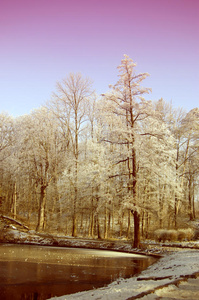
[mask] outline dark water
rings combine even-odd
[[[128,278],[140,272],[154,262],[154,258],[137,255],[118,252],[82,249],[52,247],[2,244],[0,247],[0,300],[7,300],[43,300],[55,296],[59,296],[104,286],[119,278]]]

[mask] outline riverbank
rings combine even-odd
[[[29,230],[23,231],[19,230],[13,226],[9,226],[9,227],[1,231],[0,236],[0,242],[3,243],[28,244],[33,245],[53,246],[64,247],[83,248],[105,250],[109,250],[125,252],[130,253],[136,253],[155,256],[160,257],[165,253],[181,249],[192,249],[199,250],[199,241],[183,242],[170,242],[160,243],[153,240],[147,240],[141,243],[141,249],[133,248],[131,240],[121,239],[96,239],[79,237],[75,238],[69,236],[53,235],[45,233],[40,233],[33,230]]]
[[[138,253],[148,255],[158,256],[161,255],[162,251],[161,247],[158,245],[153,247],[149,247],[145,244],[139,249],[132,248],[132,244],[130,240],[114,239],[107,240],[103,239],[81,238],[75,238],[68,236],[52,235],[44,233],[39,233],[33,230],[27,231],[22,231],[18,230],[12,226],[1,232],[0,237],[0,242],[3,243],[26,244],[35,245],[65,247],[82,248],[104,250],[108,250],[124,252],[129,253]]]

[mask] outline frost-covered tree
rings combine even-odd
[[[105,94],[102,101],[102,108],[103,116],[102,120],[103,136],[102,141],[106,142],[117,147],[113,159],[114,164],[121,165],[119,173],[114,175],[124,179],[123,188],[127,190],[123,197],[123,208],[127,209],[133,214],[134,226],[134,247],[139,247],[140,243],[140,231],[141,215],[146,212],[159,214],[167,197],[173,206],[172,193],[179,192],[176,181],[175,158],[173,148],[173,138],[168,125],[164,120],[161,109],[155,109],[151,101],[146,101],[143,96],[151,90],[148,88],[144,88],[142,85],[143,80],[147,78],[147,73],[136,74],[135,69],[136,65],[126,54],[119,67],[119,81],[113,86],[111,91]]]
[[[176,171],[176,185],[180,186],[181,190],[181,194],[175,194],[174,219],[175,227],[178,228],[178,218],[179,212],[183,210],[187,210],[186,208],[187,198],[186,200],[187,188],[186,175],[189,161],[196,153],[196,148],[193,148],[194,143],[195,144],[197,132],[196,127],[197,127],[196,119],[197,121],[196,115],[197,115],[195,110],[191,111],[192,112],[187,113],[182,109],[172,109],[170,115],[170,119],[168,123],[171,133],[174,138],[173,146],[175,151]]]
[[[75,236],[77,235],[77,219],[78,193],[79,195],[78,186],[78,176],[79,152],[80,154],[79,146],[82,136],[86,127],[87,115],[87,108],[89,104],[89,100],[93,94],[92,85],[91,80],[83,77],[80,73],[70,73],[68,77],[61,82],[57,82],[57,91],[53,95],[50,105],[53,112],[56,116],[60,124],[60,127],[67,141],[70,160],[70,163],[67,169],[67,172],[72,174],[73,182],[73,190],[71,195],[73,210],[73,226],[72,235]]]
[[[137,177],[138,171],[136,146],[139,124],[141,121],[148,117],[150,113],[151,107],[150,103],[143,98],[144,94],[149,93],[150,89],[142,87],[141,83],[150,74],[146,73],[135,74],[135,69],[136,65],[126,54],[120,63],[122,64],[118,67],[119,73],[119,80],[112,88],[111,92],[107,93],[104,98],[107,103],[105,109],[109,112],[115,114],[115,122],[114,126],[107,136],[103,139],[107,142],[114,144],[122,145],[125,150],[123,155],[117,163],[122,163],[126,164],[126,175],[128,179],[127,185],[129,204],[129,208],[133,214],[134,220],[134,246],[139,248],[140,240],[140,213],[138,208],[137,193]]]
[[[0,116],[0,203],[1,209],[3,213],[14,213],[14,217],[16,210],[16,206],[14,200],[15,200],[14,193],[14,187],[15,183],[13,179],[12,180],[12,175],[13,167],[11,163],[12,159],[13,149],[15,141],[15,123],[12,117],[5,113],[1,113]]]
[[[156,111],[154,117],[149,117],[142,122],[142,132],[140,132],[140,136],[138,149],[139,163],[139,178],[144,180],[139,182],[139,187],[142,187],[141,191],[144,190],[145,197],[141,197],[140,202],[141,206],[150,212],[153,212],[158,218],[160,227],[163,227],[163,219],[167,218],[168,222],[172,223],[174,204],[174,195],[180,195],[180,189],[179,185],[176,185],[176,171],[175,150],[173,147],[174,139],[166,123],[159,119],[159,115]],[[147,197],[149,201],[144,200],[142,205],[142,199],[146,199]]]
[[[9,146],[13,146],[14,138],[14,119],[7,114],[5,113],[1,113],[0,116],[0,155],[0,160],[1,162],[8,157],[10,153],[7,149],[11,147]]]
[[[38,189],[39,197],[37,231],[45,229],[46,223],[46,217],[47,194],[46,196],[47,189],[52,182],[56,185],[57,177],[63,170],[64,165],[63,160],[65,153],[65,146],[61,138],[59,128],[55,118],[53,116],[44,106],[39,109],[34,111],[28,116],[21,117],[19,128],[21,137],[18,143],[18,147],[21,151],[18,153],[19,165],[23,176],[27,176],[29,185]]]
[[[181,185],[184,190],[185,198],[187,198],[189,215],[191,221],[194,217],[194,197],[195,183],[199,174],[198,160],[199,146],[199,108],[194,108],[186,114],[182,121],[181,127],[183,132],[184,149],[183,158],[183,167],[181,177]]]

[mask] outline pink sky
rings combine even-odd
[[[124,54],[128,54],[138,65],[137,72],[147,72],[151,74],[150,78],[146,80],[146,85],[152,88],[151,99],[157,100],[162,97],[167,101],[172,101],[175,106],[181,106],[188,110],[198,106],[199,101],[199,0],[77,0],[1,0],[0,9],[0,109],[14,115],[29,113],[31,109],[38,107],[50,98],[51,92],[55,90],[56,81],[62,79],[71,72],[81,71],[83,75],[88,76],[94,81],[94,87],[99,94],[106,92],[109,84],[114,84],[117,79],[117,68]]]

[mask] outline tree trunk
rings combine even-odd
[[[178,208],[177,209],[178,204],[178,200],[177,195],[175,195],[175,199],[174,214],[174,225],[177,230],[178,223],[177,222]]]
[[[72,231],[72,235],[73,237],[77,237],[77,214],[76,210],[77,200],[77,186],[75,186],[75,193],[73,201],[74,201],[73,204],[73,218],[72,223],[73,221]],[[77,181],[76,180],[75,185],[77,185]]]
[[[143,212],[141,218],[141,232],[142,238],[144,238],[145,224],[144,225],[145,221],[144,223],[145,219],[145,212]]]
[[[149,219],[149,214],[147,211],[146,216],[145,229],[145,237],[147,240],[148,236],[149,229],[149,225],[150,217]]]
[[[73,222],[72,231],[72,235],[73,237],[77,237],[77,216],[75,211],[73,214]]]
[[[12,222],[15,224],[19,225],[28,230],[29,230],[29,228],[20,222],[12,218],[2,215],[0,215],[0,218],[11,221]]]
[[[190,176],[189,181],[188,190],[189,188],[188,193],[188,198],[189,202],[188,200],[189,214],[189,218],[191,222],[193,219],[193,214],[192,199],[193,201],[192,194],[192,179]]]
[[[60,196],[58,193],[58,215],[59,217],[58,218],[59,220],[57,228],[58,231],[61,231],[62,225],[61,227],[62,223],[62,209],[60,201]]]
[[[112,203],[112,224],[111,233],[111,237],[113,237],[114,231],[114,203]]]
[[[40,198],[39,211],[38,222],[36,230],[37,231],[43,230],[45,226],[45,216],[46,200],[46,186],[43,186],[42,184],[40,194]]]
[[[119,217],[120,231],[120,237],[122,237],[123,231],[123,222],[124,212],[122,212],[120,218]]]
[[[133,244],[134,248],[139,248],[140,246],[140,216],[138,212],[136,211],[133,212],[134,220],[134,240]]]
[[[140,215],[136,209],[133,211],[134,221],[134,237],[133,244],[134,248],[139,248],[140,246]],[[137,170],[136,157],[136,153],[134,147],[132,150],[132,159],[133,177],[133,199],[134,205],[136,205],[137,199]],[[134,139],[133,140],[134,142]]]
[[[16,210],[17,200],[17,194],[16,185],[16,181],[14,185],[14,190],[12,198],[12,212],[11,210],[14,219],[16,219],[16,214],[17,214]]]
[[[93,196],[92,198],[91,205],[90,218],[89,223],[89,227],[88,236],[91,237],[89,236],[93,237],[94,235],[94,211],[93,200]]]
[[[75,105],[75,144],[74,148],[75,164],[75,179],[74,202],[73,221],[72,236],[75,237],[77,236],[77,214],[76,209],[77,209],[78,191],[78,150],[79,152],[78,148],[79,144],[78,146],[78,119],[77,104],[76,100],[77,101],[76,97],[74,97]]]
[[[101,237],[100,224],[99,216],[98,213],[96,217],[97,227],[97,233],[98,239],[99,239],[103,238]]]
[[[107,202],[105,205],[105,212],[104,227],[104,237],[106,240],[108,236],[108,232],[107,219],[107,213],[108,215],[107,208]]]
[[[131,213],[129,209],[128,214],[128,221],[127,234],[127,238],[128,240],[130,236],[130,232],[131,220]]]
[[[193,214],[193,219],[197,218],[196,217],[195,208],[195,195],[194,191],[195,185],[193,185],[193,191],[192,200]]]
[[[112,237],[111,224],[111,213],[109,210],[108,217],[108,238]]]

